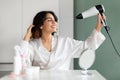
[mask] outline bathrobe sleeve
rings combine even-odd
[[[27,67],[32,66],[32,64],[34,52],[33,46],[30,44],[30,42],[22,40],[19,46],[20,46],[20,47],[22,51],[22,53],[25,59]]]
[[[80,54],[84,49],[91,48],[95,50],[99,48],[100,45],[104,42],[105,38],[105,37],[101,32],[97,32],[96,30],[97,29],[93,30],[92,34],[84,41],[72,40],[70,44],[72,45],[70,46],[73,46],[72,50],[73,48],[72,53],[73,56],[74,54],[74,57],[79,57]]]

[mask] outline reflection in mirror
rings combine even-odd
[[[91,49],[87,49],[83,50],[83,51],[80,56],[79,59],[79,65],[82,69],[81,73],[83,74],[81,75],[92,75],[92,73],[89,73],[88,70],[93,64],[95,60],[95,50]]]

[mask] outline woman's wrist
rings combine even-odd
[[[23,39],[23,40],[28,41],[30,40],[31,35],[27,34],[26,34],[24,38]]]
[[[97,28],[95,28],[97,32],[100,32],[101,31],[101,27],[97,26],[95,27]]]
[[[29,41],[32,35],[32,34],[31,30],[34,25],[30,25],[28,29],[27,28],[27,32],[24,38],[23,39],[23,40],[28,41]]]

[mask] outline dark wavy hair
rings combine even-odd
[[[58,21],[58,18],[57,17],[53,11],[41,11],[40,13],[39,11],[33,19],[33,23],[34,27],[32,29],[32,37],[33,39],[37,39],[41,37],[42,35],[42,30],[40,28],[43,24],[46,19],[46,16],[48,13],[52,14],[56,22]],[[53,32],[52,34],[53,36],[55,32]]]

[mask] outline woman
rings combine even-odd
[[[71,60],[75,55],[80,55],[80,54],[84,49],[89,48],[96,49],[102,44],[105,39],[105,38],[100,31],[101,31],[102,26],[103,26],[100,19],[100,15],[98,13],[98,17],[97,24],[91,35],[84,41],[79,41],[72,39],[68,37],[64,37],[54,36],[54,34],[56,31],[57,22],[57,18],[55,14],[51,11],[42,11],[38,13],[37,13],[33,20],[33,24],[29,27],[25,36],[23,40],[19,46],[23,53],[27,64],[27,66],[38,66],[41,68],[39,69],[48,70],[69,70],[70,66]],[[105,19],[105,17],[103,14],[103,18]]]

